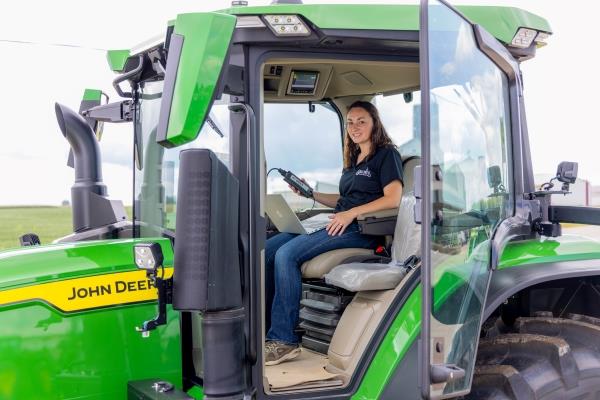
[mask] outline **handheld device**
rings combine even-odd
[[[303,181],[297,176],[290,171],[282,170],[284,169],[277,168],[277,170],[282,176],[285,182],[286,182],[299,191],[302,196],[309,198],[313,198],[313,190],[308,184]]]

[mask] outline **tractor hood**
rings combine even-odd
[[[18,303],[40,301],[63,312],[79,311],[90,308],[145,301],[155,301],[157,292],[147,284],[129,284],[128,282],[146,282],[145,273],[135,267],[133,257],[133,246],[141,239],[92,241],[42,246],[33,246],[0,252],[0,308]],[[114,290],[102,299],[94,298],[89,304],[78,299],[69,302],[74,287],[83,286],[94,286],[102,284],[112,285]],[[165,265],[173,265],[173,252],[168,239],[155,239],[161,244],[165,258]],[[171,269],[165,272],[171,273]]]

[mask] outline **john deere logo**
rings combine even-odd
[[[42,301],[66,313],[98,308],[157,300],[157,292],[152,282],[148,280],[144,271],[138,270],[85,277],[0,291],[0,307],[11,304]],[[172,277],[173,268],[165,268],[164,279]]]
[[[123,293],[125,292],[142,291],[150,290],[155,288],[151,280],[124,281],[118,280],[112,284],[98,285],[91,287],[72,287],[70,295],[66,300],[73,300],[79,298],[84,299],[82,298],[95,297]]]

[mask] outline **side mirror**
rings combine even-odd
[[[487,171],[488,184],[490,188],[497,188],[502,182],[501,171],[499,166],[495,165],[489,167]]]
[[[578,163],[574,162],[562,161],[558,166],[556,176],[557,180],[563,183],[568,184],[574,184],[577,178],[578,168]]]
[[[489,187],[494,190],[494,194],[505,193],[506,191],[502,181],[502,175],[501,170],[499,165],[493,165],[487,169],[487,178]]]
[[[577,178],[578,168],[578,163],[564,161],[559,164],[557,169],[556,176],[548,182],[543,184],[540,190],[548,192],[554,187],[553,181],[556,180],[560,181],[563,184],[560,190],[564,193],[569,191],[569,185],[575,183]]]

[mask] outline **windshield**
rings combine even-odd
[[[215,102],[209,114],[210,122],[204,124],[197,138],[193,141],[185,145],[170,149],[165,148],[156,142],[156,136],[163,85],[162,81],[156,82],[147,82],[140,85],[140,97],[139,108],[136,114],[135,127],[136,149],[139,149],[138,160],[134,175],[134,219],[136,227],[135,237],[152,237],[165,232],[173,234],[175,230],[175,215],[177,204],[177,187],[179,168],[179,155],[181,151],[191,148],[204,148],[212,150],[222,162],[231,168],[229,157],[230,147],[228,97],[224,95],[222,99]]]

